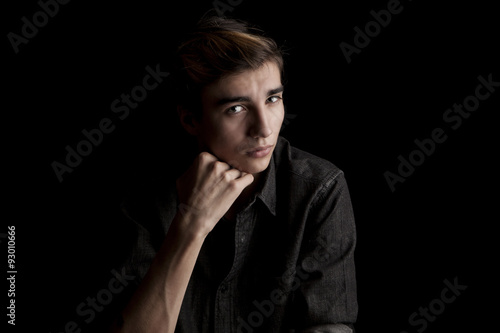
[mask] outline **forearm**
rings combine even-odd
[[[141,284],[122,314],[121,326],[116,324],[112,331],[118,333],[140,333],[145,332],[172,333],[175,329],[184,296],[198,256],[205,238],[231,206],[244,189],[254,180],[253,176],[232,168],[229,164],[220,161],[214,156],[206,152],[202,152],[198,155],[193,164],[176,182],[181,214],[179,211],[172,222],[162,245]]]
[[[117,327],[112,331],[121,333],[132,332],[136,333],[147,332],[162,332],[169,333],[174,331],[184,295],[195,264],[204,239],[201,235],[189,232],[185,229],[189,224],[182,215],[177,214],[173,221],[164,241],[149,270],[138,289],[122,313],[123,323],[121,327]]]

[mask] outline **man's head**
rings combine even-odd
[[[210,152],[222,160],[243,171],[254,174],[263,171],[268,165],[278,137],[284,115],[284,108],[282,98],[283,87],[282,83],[283,61],[281,52],[273,40],[264,36],[257,31],[238,21],[218,18],[209,18],[201,21],[194,32],[179,46],[178,55],[182,67],[180,84],[178,109],[182,125],[189,134],[196,135],[200,149]]]

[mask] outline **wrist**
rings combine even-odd
[[[205,226],[209,224],[206,220],[202,215],[192,210],[184,210],[179,209],[176,214],[170,228],[175,233],[177,237],[184,239],[189,242],[203,242],[210,231]]]

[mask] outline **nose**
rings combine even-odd
[[[250,128],[250,133],[249,133],[252,138],[266,138],[270,136],[273,132],[271,125],[271,117],[272,117],[271,113],[267,112],[264,108],[258,107],[253,110],[253,114],[252,121]]]

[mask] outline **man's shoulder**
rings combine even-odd
[[[280,136],[278,143],[279,151],[277,155],[278,173],[288,173],[290,177],[313,183],[322,184],[339,178],[343,178],[343,171],[333,163],[325,159],[291,145],[289,141],[281,137]]]

